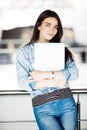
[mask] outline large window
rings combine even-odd
[[[0,42],[0,90],[19,90],[20,88],[18,87],[16,71],[16,57],[17,51],[20,46],[25,44],[29,42],[31,35],[32,37],[33,25],[32,27],[30,26],[31,27],[26,27],[11,29],[12,30],[3,31],[2,34]],[[64,42],[70,46],[71,47],[75,47],[79,44],[75,43],[75,42],[73,29],[71,28],[64,28],[64,34],[62,40],[62,42]],[[84,68],[87,69],[87,68],[85,65]],[[84,70],[82,72],[84,78],[84,74],[83,72]],[[79,58],[81,59],[81,54]],[[77,51],[77,47],[75,50]],[[85,83],[87,81],[82,82]],[[80,80],[82,81],[82,79]]]

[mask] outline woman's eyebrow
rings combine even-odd
[[[51,25],[53,23],[48,22],[44,22],[47,24]],[[54,26],[58,26],[58,24],[57,24]]]
[[[44,22],[47,24],[52,24],[49,22]]]

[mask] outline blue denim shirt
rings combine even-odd
[[[19,87],[20,87],[24,90],[26,90],[30,92],[32,96],[32,97],[36,96],[40,94],[43,94],[54,91],[55,90],[60,88],[56,86],[45,87],[40,89],[35,90],[35,85],[37,82],[38,81],[34,81],[32,82],[29,78],[30,72],[33,71],[34,71],[34,43],[20,47],[17,53],[16,65],[17,71],[17,78]],[[70,60],[68,60],[64,69],[62,70],[61,70],[65,77],[67,82],[67,86],[69,87],[68,81],[72,80],[76,80],[78,77],[78,68],[76,66],[75,62],[73,62]]]

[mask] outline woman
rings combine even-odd
[[[62,70],[53,72],[47,71],[41,72],[43,71],[34,71],[34,43],[40,44],[42,43],[47,44],[45,43],[50,44],[54,42],[59,43],[61,40],[63,33],[63,31],[61,21],[57,13],[53,11],[49,10],[44,10],[39,16],[36,22],[31,40],[30,40],[29,44],[26,45],[20,48],[17,55],[17,75],[19,86],[26,90],[31,92],[33,108],[35,116],[38,126],[40,130],[76,130],[77,118],[77,111],[75,102],[70,89],[69,86],[68,81],[72,80],[76,80],[78,77],[78,70],[75,63],[72,53],[65,46],[65,68]]]

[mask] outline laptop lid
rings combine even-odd
[[[34,46],[34,60],[35,58],[34,63],[34,70],[47,71],[54,71],[63,69],[65,65],[65,47],[64,43],[35,43]]]

